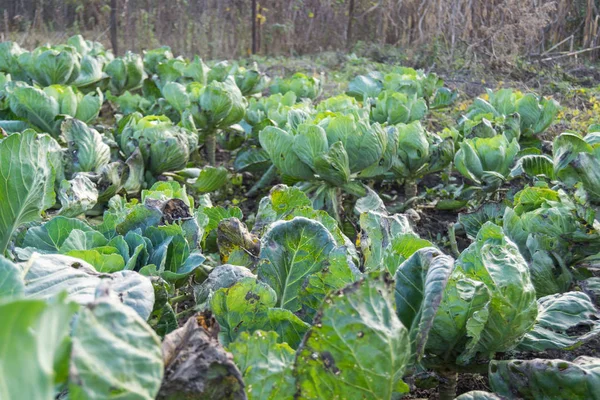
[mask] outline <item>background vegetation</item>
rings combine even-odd
[[[162,45],[169,45],[175,54],[199,54],[206,59],[240,58],[251,53],[253,36],[255,41],[255,52],[265,55],[298,55],[328,50],[367,49],[376,44],[433,52],[438,56],[456,58],[460,54],[467,64],[482,58],[497,61],[513,61],[520,55],[545,57],[550,49],[554,57],[586,49],[586,55],[597,59],[598,53],[592,50],[598,45],[599,0],[288,0],[169,0],[4,0],[0,6],[0,41],[13,40],[28,48],[49,42],[58,43],[76,33],[110,44],[111,6],[114,6],[115,40],[120,49],[138,52]],[[256,28],[252,35],[253,20]]]

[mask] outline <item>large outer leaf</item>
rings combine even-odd
[[[261,199],[256,217],[256,221],[252,231],[260,236],[265,233],[267,229],[270,225],[278,220],[283,219],[292,213],[296,209],[302,207],[310,207],[312,203],[305,193],[299,189],[294,187],[289,187],[285,185],[276,185],[270,190],[269,195]]]
[[[275,292],[267,285],[253,278],[243,278],[231,287],[217,290],[210,300],[211,309],[221,328],[219,336],[222,343],[227,345],[236,339],[242,331],[253,332],[257,330],[275,330],[279,335],[279,339],[287,343],[295,349],[309,326],[288,310],[273,307],[277,299]]]
[[[553,145],[553,157],[554,175],[569,184],[574,184],[577,179],[573,179],[572,174],[573,171],[569,168],[569,164],[581,153],[592,153],[593,149],[591,145],[589,144],[578,135],[574,133],[564,133],[555,138]]]
[[[303,308],[297,313],[304,321],[311,322],[326,296],[334,290],[338,290],[357,280],[361,275],[357,268],[353,267],[349,267],[348,259],[348,255],[344,248],[338,248],[330,253],[328,263],[326,268],[307,277],[304,282],[298,296],[299,301]]]
[[[163,364],[160,339],[138,314],[132,309],[109,297],[102,297],[89,305],[80,313],[73,326],[70,374],[69,398],[74,400],[107,399],[130,399],[151,400],[155,398],[163,378]]]
[[[100,81],[104,77],[102,69],[103,63],[100,59],[87,55],[81,60],[81,68],[78,75],[76,80],[73,83],[74,86],[81,87],[90,86]]]
[[[404,215],[398,214],[388,216],[382,213],[371,211],[360,214],[360,231],[358,240],[364,256],[364,267],[366,271],[381,270],[385,268],[393,272],[407,257],[411,255],[409,248],[416,250],[422,247],[426,247],[431,244],[425,241],[421,242],[417,235],[413,231],[407,219]],[[405,249],[404,245],[409,245]]]
[[[262,239],[260,256],[261,260],[258,266],[258,278],[272,287],[277,295],[277,306],[296,312],[300,307],[298,299],[298,293],[306,277],[322,270],[326,267],[329,254],[336,245],[334,238],[321,223],[301,217],[297,217],[289,221],[283,221],[275,223]]]
[[[225,351],[217,339],[219,326],[214,321],[203,315],[189,318],[185,325],[166,336],[162,346],[165,369],[165,377],[157,398],[161,400],[227,399],[232,400],[245,400],[244,385],[240,372],[234,363],[232,355]]]
[[[525,351],[543,351],[549,349],[559,349],[564,350],[577,347],[586,341],[600,334],[600,315],[588,295],[581,292],[569,292],[561,294],[552,295],[540,298],[538,304],[539,314],[533,330],[526,334],[518,349]],[[580,335],[569,333],[574,329],[584,327],[590,329],[585,333]]]
[[[459,362],[468,362],[478,351],[487,356],[496,352],[509,350],[515,347],[525,334],[533,327],[538,311],[535,290],[530,279],[528,265],[521,255],[516,245],[504,236],[501,228],[488,221],[482,228],[477,236],[477,240],[463,252],[457,261],[457,267],[464,271],[467,277],[481,281],[487,286],[491,294],[490,304],[487,308],[487,317],[481,321],[482,325],[477,327],[477,331],[469,334],[472,338]]]
[[[253,278],[255,277],[250,270],[242,266],[224,264],[216,267],[211,271],[207,279],[195,288],[195,297],[197,304],[201,305],[209,301],[216,291],[222,288],[229,288],[242,279],[248,277]]]
[[[201,171],[198,177],[194,183],[190,186],[202,194],[212,192],[218,189],[227,183],[227,178],[228,174],[227,170],[223,167],[219,167],[205,166]]]
[[[306,335],[296,357],[296,374],[298,385],[298,397],[304,399],[391,399],[394,392],[404,392],[408,389],[401,379],[404,368],[410,356],[410,345],[407,331],[395,314],[392,295],[392,283],[386,274],[375,273],[328,296],[317,316],[311,329]]]
[[[376,98],[379,94],[383,88],[381,81],[370,76],[365,76],[359,75],[350,81],[348,85],[348,89],[346,93],[351,96],[356,98],[360,101],[370,98]]]
[[[417,251],[403,263],[399,267],[395,275],[395,298],[398,317],[408,330],[413,344],[413,353],[418,361],[422,355],[439,306],[442,300],[447,281],[454,268],[454,260],[450,257],[443,254],[436,249],[429,247]]]
[[[329,147],[326,134],[322,127],[306,123],[307,124],[300,124],[297,130],[297,134],[294,138],[293,147],[294,152],[302,162],[309,166],[314,170],[316,159],[327,152]]]
[[[89,264],[82,260],[68,256],[55,254],[41,255],[36,253],[26,262],[21,265],[24,271],[25,297],[48,299],[66,290],[69,299],[83,305],[94,301],[96,289],[100,283],[108,284],[111,289],[118,294],[122,302],[135,310],[143,319],[147,319],[154,305],[154,291],[149,279],[133,271],[121,271],[111,274],[103,274],[98,272]]]
[[[68,154],[69,162],[67,169],[70,173],[83,172],[97,172],[103,166],[110,162],[110,147],[102,141],[102,136],[95,130],[89,127],[84,123],[75,119],[67,119],[62,124],[61,129],[69,148]]]
[[[91,92],[80,98],[77,107],[77,111],[73,116],[79,120],[85,123],[92,123],[98,116],[104,100],[103,94],[98,87],[95,92]]]
[[[96,204],[98,200],[98,191],[95,184],[84,174],[77,174],[72,180],[62,180],[57,196],[61,204],[60,215],[68,217],[75,217],[84,213],[92,209]]]
[[[23,246],[34,248],[41,253],[52,252],[58,252],[65,241],[73,230],[79,230],[85,232],[93,232],[94,230],[85,222],[81,220],[72,218],[68,218],[61,216],[56,216],[40,226],[33,227],[27,230],[23,242]]]
[[[501,400],[508,399],[504,397],[496,395],[497,394],[481,391],[470,391],[459,396],[454,400]]]
[[[468,326],[475,323],[480,315],[485,315],[490,298],[489,289],[481,282],[466,278],[461,271],[455,270],[447,283],[444,295],[434,320],[433,326],[430,331],[426,347],[426,351],[439,357],[439,361],[433,362],[445,364],[452,363],[463,350],[468,340]]]
[[[235,362],[242,373],[246,387],[246,393],[249,400],[278,400],[293,399],[296,389],[293,369],[295,353],[286,343],[278,343],[278,335],[274,332],[255,331],[253,335],[244,333],[233,343],[229,346],[229,350],[233,353]]]
[[[22,272],[20,268],[9,260],[0,255],[0,299],[21,295],[24,290],[24,284],[21,275]]]
[[[0,314],[2,318],[0,325],[0,357],[0,399],[20,399],[53,400],[55,396],[55,383],[62,383],[66,377],[61,374],[68,364],[68,346],[69,322],[78,308],[75,303],[66,302],[64,296],[60,296],[56,301],[49,303],[42,300],[21,299],[17,300],[4,299],[0,303]]]
[[[544,399],[600,399],[600,358],[580,357],[571,362],[560,360],[536,359],[526,360],[492,361],[490,365],[489,374],[490,383],[494,392],[509,398]]]
[[[296,180],[309,180],[313,178],[314,174],[310,167],[304,163],[300,159],[293,150],[295,138],[287,132],[279,128],[270,126],[260,131],[259,138],[262,148],[266,150],[273,163],[282,175]]]
[[[342,115],[334,117],[330,120],[325,128],[329,145],[341,141],[348,155],[350,171],[353,173],[359,172],[380,160],[386,149],[388,136],[387,134],[379,124],[370,125],[368,121],[360,120],[352,115]]]
[[[28,121],[42,131],[54,135],[58,135],[58,126],[55,120],[60,111],[58,102],[53,97],[48,95],[43,90],[28,86],[17,86],[10,95],[10,107],[13,113],[19,117]]]
[[[54,185],[55,173],[51,165],[48,153],[54,140],[47,136],[39,136],[30,130],[20,134],[13,134],[0,141],[0,256],[4,253],[14,230],[24,223],[34,221],[40,218],[40,213],[53,205],[55,201]]]
[[[600,201],[600,160],[596,154],[596,156],[589,154],[581,153],[573,160],[572,165],[579,176],[584,188],[592,201],[596,203]]]

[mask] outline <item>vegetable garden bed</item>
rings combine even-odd
[[[167,47],[116,58],[99,44],[75,35],[62,45],[25,50],[10,42],[0,43],[0,344],[0,399],[386,399],[430,397],[444,399],[597,399],[600,392],[600,300],[600,224],[595,216],[600,199],[600,125],[592,123],[581,130],[578,121],[595,122],[598,100],[592,93],[584,120],[579,109],[561,106],[554,97],[503,87],[469,96],[435,74],[400,66],[383,66],[351,77],[324,95],[322,77],[298,72],[290,76],[267,76],[255,63],[176,58]],[[573,88],[573,96],[588,96],[587,88]]]

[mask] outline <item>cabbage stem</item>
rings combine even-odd
[[[442,370],[437,372],[441,380],[438,388],[439,396],[439,400],[451,400],[455,399],[457,390],[457,386],[458,376],[457,372],[449,370]]]
[[[210,166],[216,166],[216,132],[213,130],[206,132],[205,141],[206,155]]]
[[[417,196],[417,184],[415,180],[410,179],[406,179],[404,183],[405,199],[406,203],[407,202],[411,199]]]
[[[258,191],[268,186],[272,182],[276,179],[277,175],[277,171],[275,166],[271,164],[271,166],[262,176],[252,187],[246,194],[247,197],[251,197],[255,196]]]

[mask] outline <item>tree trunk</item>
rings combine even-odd
[[[252,19],[252,51],[251,49],[252,54],[256,54],[258,50],[257,47],[257,0],[253,0],[251,1],[252,5],[252,13],[251,11]]]
[[[117,0],[111,0],[110,19],[110,36],[112,48],[114,55],[118,56],[118,49],[117,26]]]
[[[354,17],[355,4],[355,0],[349,0],[348,19],[346,37],[346,47],[348,50],[351,48],[352,42],[352,28]]]

